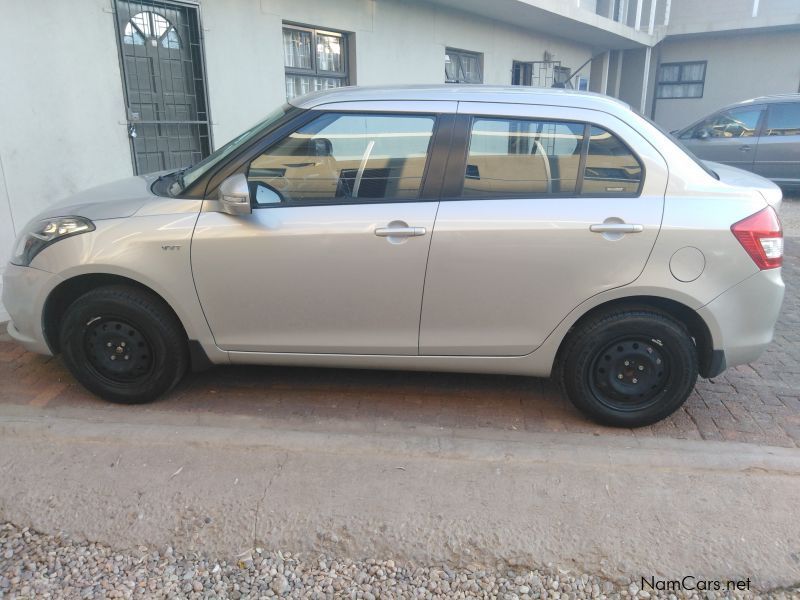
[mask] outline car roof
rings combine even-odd
[[[300,108],[311,109],[330,103],[372,101],[453,101],[550,105],[593,109],[608,112],[626,111],[630,108],[628,104],[612,97],[596,93],[556,88],[539,88],[523,86],[503,86],[443,84],[437,85],[387,86],[356,86],[335,88],[309,94],[292,99],[290,103]]]
[[[727,108],[751,104],[762,104],[788,102],[796,102],[800,101],[800,93],[789,93],[785,94],[778,94],[761,96],[739,102],[728,106]]]

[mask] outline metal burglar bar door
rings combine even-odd
[[[209,124],[199,23],[197,8],[171,3],[115,0],[127,106],[128,131],[131,139],[136,174],[183,167],[197,162],[210,153]]]

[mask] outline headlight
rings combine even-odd
[[[12,255],[11,263],[22,266],[28,266],[37,254],[45,248],[61,239],[75,235],[95,230],[94,224],[88,219],[81,217],[56,217],[51,219],[47,219],[33,222],[26,227],[17,238]]]

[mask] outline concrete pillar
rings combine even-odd
[[[592,61],[590,71],[590,91],[604,94],[608,93],[609,68],[610,52],[606,51],[600,55],[595,56]]]
[[[642,77],[643,75],[641,98],[639,110],[640,114],[645,114],[646,110],[646,105],[649,83],[649,77],[651,64],[652,48],[648,46],[645,51],[644,65]]]

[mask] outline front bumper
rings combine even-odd
[[[710,327],[716,353],[721,350],[724,354],[724,366],[730,367],[755,361],[772,341],[775,325],[779,315],[785,289],[781,276],[781,268],[760,271],[734,286],[697,311]]]
[[[8,334],[29,351],[47,355],[53,354],[46,341],[43,329],[43,311],[46,300],[50,293],[62,280],[59,276],[39,269],[8,264],[3,275],[2,301],[11,318],[8,327]]]

